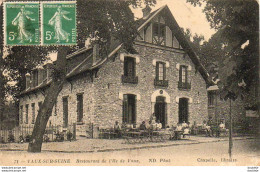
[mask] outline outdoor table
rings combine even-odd
[[[142,132],[136,131],[130,131],[129,133],[128,131],[128,136],[130,136],[134,142],[140,142],[141,140],[141,138]]]

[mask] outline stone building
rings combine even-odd
[[[112,127],[116,120],[120,123],[135,123],[138,125],[143,121],[148,122],[153,112],[157,120],[161,122],[164,127],[173,125],[184,121],[192,123],[195,121],[198,123],[208,119],[208,100],[207,95],[208,73],[202,65],[187,41],[184,35],[167,6],[163,6],[152,13],[148,6],[143,11],[143,18],[138,20],[138,30],[140,34],[136,39],[134,47],[137,52],[136,54],[131,54],[124,50],[121,44],[115,41],[111,47],[108,56],[104,57],[99,53],[99,44],[94,44],[91,48],[84,47],[66,57],[70,65],[68,68],[67,80],[62,89],[58,97],[49,121],[50,124],[60,125],[65,127],[75,122],[79,127],[87,123],[92,123],[96,126],[105,128]],[[33,125],[37,112],[44,99],[45,91],[51,81],[50,72],[51,70],[50,63],[41,68],[36,69],[26,76],[26,90],[21,93],[20,104],[20,125]]]

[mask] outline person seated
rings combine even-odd
[[[193,125],[191,127],[192,134],[197,135],[198,133],[198,127],[196,121],[194,121]]]
[[[181,124],[179,123],[178,122],[176,129],[174,130],[178,131],[182,131],[183,128]]]
[[[182,126],[183,128],[187,128],[188,126],[188,124],[184,121],[183,120]]]
[[[160,130],[162,127],[162,125],[159,121],[159,119],[156,123],[156,130]]]
[[[223,130],[221,131],[226,130],[225,125],[222,121],[219,126],[220,130]]]
[[[126,124],[126,128],[128,129],[132,129],[133,127],[133,125],[131,124]]]
[[[187,126],[186,128],[184,128],[183,134],[183,138],[185,138],[185,136],[190,134],[190,130]]]
[[[154,117],[151,121],[151,124],[149,124],[153,127],[151,127],[154,131],[156,128],[156,122]]]
[[[225,127],[225,125],[222,120],[221,122],[217,128],[216,135],[216,137],[220,137],[220,133],[223,132],[226,134],[227,130]]]
[[[174,133],[175,133],[174,138],[177,140],[181,139],[181,132],[183,131],[183,127],[182,127],[181,123],[178,123]]]
[[[206,121],[204,119],[203,123],[202,128],[206,133],[207,138],[208,136],[211,137],[212,135],[211,126],[207,125]]]
[[[141,129],[139,130],[146,130],[146,128],[145,121],[143,121],[139,128]]]
[[[118,121],[116,121],[114,125],[114,131],[117,131],[121,130],[121,126],[120,126]]]
[[[117,138],[121,137],[121,126],[120,126],[118,121],[116,121],[114,125],[114,132],[116,133],[116,137],[119,137]]]

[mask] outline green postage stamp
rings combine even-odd
[[[49,1],[45,2],[41,2],[41,30],[42,31],[41,38],[41,44],[44,45],[76,45],[77,40],[76,23],[76,1]]]
[[[7,45],[13,46],[14,45],[39,45],[40,43],[40,34],[39,27],[40,29],[39,20],[39,3],[35,2],[5,2],[4,5],[4,44]]]
[[[40,45],[76,45],[77,41],[76,14],[76,1],[51,1],[37,2],[33,1],[29,2],[18,1],[16,2],[4,2],[4,45],[11,46],[19,45],[17,46]]]

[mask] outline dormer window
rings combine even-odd
[[[165,41],[166,29],[165,24],[159,23],[153,23],[153,43],[159,45],[165,45]]]

